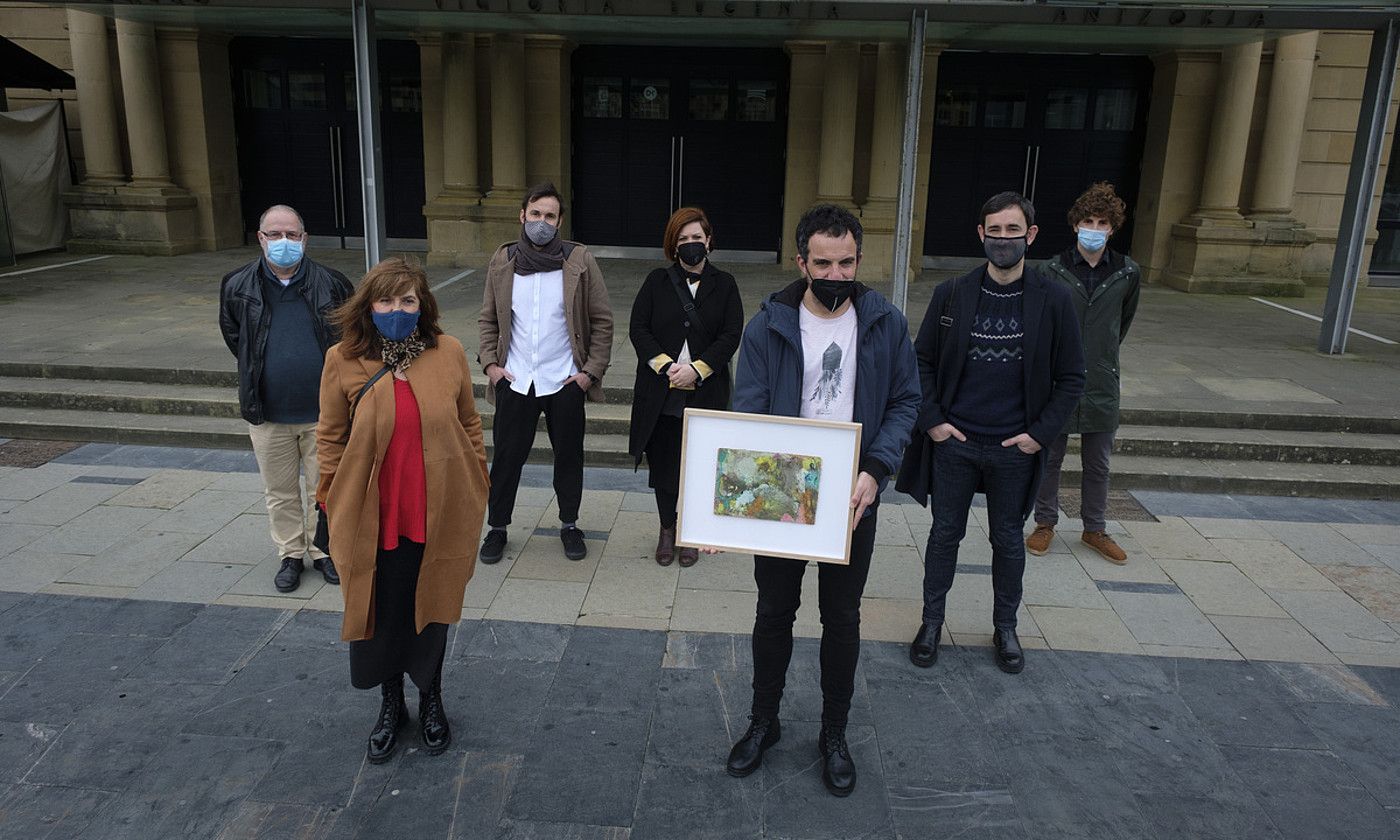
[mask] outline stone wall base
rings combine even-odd
[[[182,188],[137,188],[126,186],[104,187],[82,186],[65,193],[64,200],[69,212],[71,233],[67,248],[74,253],[92,253],[99,252],[167,256],[202,250],[195,198]]]
[[[1165,285],[1185,291],[1224,294],[1282,296],[1302,296],[1304,292],[1304,251],[1317,240],[1315,235],[1293,219],[1217,219],[1196,217],[1171,227],[1171,261],[1160,281]]]

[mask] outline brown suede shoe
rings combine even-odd
[[[671,565],[674,559],[675,551],[676,529],[662,527],[660,530],[655,555],[656,562],[663,567]]]
[[[1095,550],[1110,562],[1116,565],[1125,565],[1127,561],[1127,555],[1116,543],[1113,539],[1104,532],[1091,532],[1087,531],[1082,534],[1082,542]]]
[[[1049,524],[1037,523],[1033,533],[1026,538],[1026,548],[1032,554],[1038,556],[1044,555],[1048,552],[1054,533],[1054,526]]]

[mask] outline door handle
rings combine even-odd
[[[684,165],[684,136],[681,136],[679,146],[679,161],[677,183],[677,193],[678,201],[675,209],[677,209],[684,204],[683,191]]]
[[[668,202],[668,212],[673,212],[677,208],[676,201],[676,137],[672,136],[671,140],[670,157],[670,171],[669,186],[670,190]]]
[[[1026,157],[1023,166],[1023,182],[1021,194],[1024,197],[1028,196],[1029,188],[1030,167],[1032,151],[1032,146],[1026,145]]]
[[[345,194],[344,185],[342,131],[340,126],[333,126],[335,137],[335,171],[334,176],[337,211],[337,224],[343,230],[347,225],[345,206]]]
[[[1041,148],[1038,144],[1035,148],[1034,160],[1031,170],[1030,193],[1028,197],[1033,203],[1036,191],[1038,176],[1038,170],[1040,151]]]
[[[339,199],[339,183],[337,157],[338,159],[338,147],[335,126],[331,124],[328,128],[329,142],[329,161],[331,169],[332,205],[335,226],[339,229],[340,223],[338,203]]]

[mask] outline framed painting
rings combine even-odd
[[[857,477],[861,435],[860,424],[688,408],[684,413],[677,532],[678,545],[842,564],[848,564],[852,531],[850,501]]]

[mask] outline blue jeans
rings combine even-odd
[[[944,621],[946,597],[955,576],[959,545],[964,536],[973,495],[981,489],[987,500],[989,538],[993,550],[992,581],[994,594],[993,625],[999,629],[1016,629],[1025,564],[1025,549],[1023,540],[1024,506],[1034,475],[1036,458],[1013,447],[1003,447],[995,443],[964,442],[951,438],[935,445],[931,505],[933,520],[925,555],[923,622],[938,625]]]

